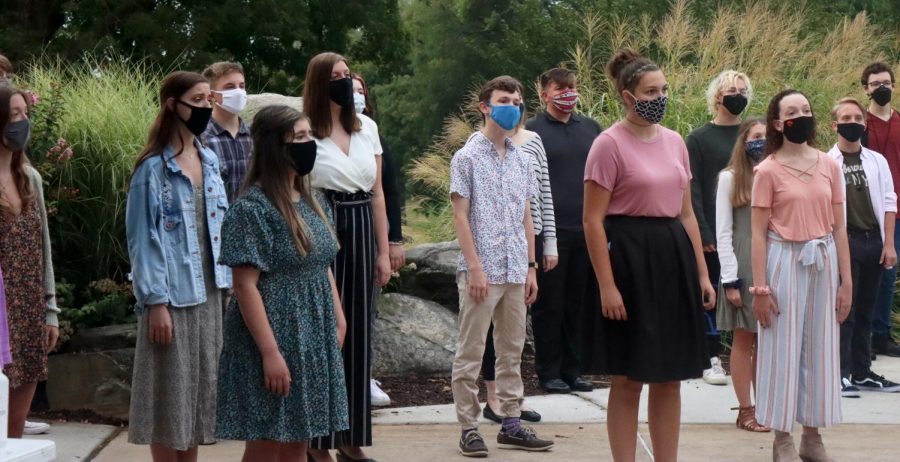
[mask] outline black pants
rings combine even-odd
[[[721,351],[721,337],[716,325],[716,308],[704,311],[707,322],[707,344],[709,352],[711,358],[719,355]],[[717,252],[704,252],[705,261],[708,269],[709,277],[714,289],[717,289],[720,282],[720,264]]]
[[[853,284],[852,304],[849,316],[840,326],[841,373],[842,377],[866,375],[871,368],[870,343],[872,319],[881,278],[884,268],[879,262],[883,244],[879,230],[864,232],[848,232],[851,263],[851,273]]]

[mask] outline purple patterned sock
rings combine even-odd
[[[520,429],[520,417],[505,417],[502,422],[502,428],[505,433],[509,434],[513,434],[517,433]]]

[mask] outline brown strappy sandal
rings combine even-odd
[[[763,433],[772,431],[769,427],[762,425],[756,420],[755,413],[755,406],[742,407],[735,408],[739,410],[736,422],[736,427],[740,429],[755,432]]]

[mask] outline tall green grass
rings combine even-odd
[[[34,160],[45,174],[45,195],[54,208],[50,224],[57,275],[80,286],[109,277],[122,280],[128,267],[128,259],[124,228],[124,209],[127,181],[136,156],[144,144],[148,130],[158,109],[157,94],[162,71],[150,65],[125,59],[100,60],[89,58],[81,62],[68,64],[56,59],[44,58],[33,63],[25,72],[25,84],[41,98],[32,112],[35,125]],[[45,150],[59,137],[64,138],[75,153],[70,160],[51,162],[47,159]]]

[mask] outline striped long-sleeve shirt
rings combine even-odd
[[[536,236],[543,233],[543,252],[545,256],[558,256],[554,209],[549,174],[548,163],[544,147],[540,136],[536,134],[532,138],[519,147],[529,155],[534,171],[534,177],[538,184],[539,194],[531,199],[531,214]]]

